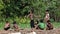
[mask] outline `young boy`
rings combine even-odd
[[[30,22],[31,29],[32,28],[36,27],[34,25],[34,21],[33,17],[34,17],[32,9],[29,13],[29,15],[28,15],[31,21]]]
[[[46,14],[44,20],[46,22],[50,19],[49,12],[48,11],[50,10],[46,10]]]
[[[6,30],[10,29],[10,24],[7,20],[6,23],[4,27],[4,30],[8,31]]]
[[[47,21],[47,26],[46,30],[52,30],[53,28],[53,26],[50,22],[50,20]]]
[[[13,27],[15,31],[19,31],[19,28],[15,20],[13,23]]]
[[[43,23],[43,20],[40,20],[40,24],[39,22],[38,25],[39,29],[44,30],[45,28],[45,23]]]

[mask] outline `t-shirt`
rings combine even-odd
[[[45,23],[40,23],[38,24],[39,28],[43,28],[44,29],[45,27]]]

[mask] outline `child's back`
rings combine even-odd
[[[38,27],[42,30],[44,30],[45,26],[45,22],[44,24],[42,19],[38,25]]]
[[[45,26],[45,24],[43,23],[39,23],[38,25],[41,30],[44,30]]]

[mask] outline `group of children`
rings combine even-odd
[[[6,22],[6,23],[4,27],[4,31],[5,29],[6,31],[10,29],[11,27],[10,23],[7,21]],[[15,20],[13,23],[13,27],[12,28],[16,31],[20,30],[19,29],[18,25],[17,24]]]
[[[53,25],[50,23],[50,19],[49,14],[47,9],[46,11],[46,15],[44,19],[39,21],[36,21],[36,23],[34,23],[34,17],[38,17],[34,15],[32,9],[29,13],[28,17],[29,17],[31,21],[30,20],[30,24],[31,28],[39,29],[44,30],[44,29],[49,30],[53,29]],[[4,30],[6,30],[10,29],[10,24],[7,20],[4,28]],[[14,30],[19,30],[19,28],[15,20],[13,23],[13,26]],[[44,24],[44,22],[45,22],[45,23]]]
[[[29,13],[29,15],[28,15],[31,21],[30,20],[30,24],[31,28],[34,28],[44,30],[44,29],[49,30],[53,29],[53,25],[50,23],[50,19],[49,12],[48,11],[50,10],[46,10],[46,14],[44,19],[39,21],[36,22],[38,23],[34,23],[34,18],[32,17],[36,17],[33,13],[32,9]],[[44,22],[46,23],[43,23]]]
[[[34,26],[35,24],[35,29],[37,29],[44,30],[44,29],[48,30],[52,30],[53,29],[53,25],[51,23],[49,19],[46,24],[45,22],[44,24],[43,20],[39,20],[41,21],[35,23]]]

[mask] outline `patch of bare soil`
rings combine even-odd
[[[60,34],[60,29],[55,29],[53,30],[35,30],[33,31],[37,33],[35,34]],[[0,34],[8,34],[11,33],[9,34],[14,33],[17,31],[6,31],[2,30],[1,29]],[[31,34],[32,31],[28,29],[26,30],[22,30],[18,31],[22,34],[25,34],[30,33]]]

